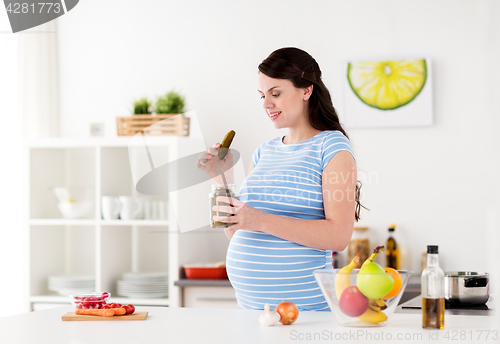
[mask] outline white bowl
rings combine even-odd
[[[71,202],[78,202],[89,201],[93,200],[94,192],[93,188],[81,187],[54,187],[53,190],[57,198],[60,203]]]
[[[81,202],[64,202],[58,203],[58,207],[63,217],[67,219],[74,219],[90,217],[89,216],[93,206],[93,202],[89,201],[83,201]]]

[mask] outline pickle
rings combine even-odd
[[[231,206],[231,204],[224,202],[218,202],[216,197],[222,196],[234,198],[239,200],[239,196],[235,195],[234,191],[223,186],[219,186],[214,192],[211,196],[210,203],[211,201],[211,207],[216,205]],[[222,212],[215,212],[211,209],[211,222],[212,220],[211,226],[213,228],[226,228],[236,223],[228,223],[216,221],[213,220],[213,215],[224,216],[234,216],[233,214]]]
[[[227,154],[229,148],[233,140],[235,135],[235,131],[234,130],[230,130],[225,136],[221,144],[221,146],[218,152],[218,156],[220,160],[223,160]]]

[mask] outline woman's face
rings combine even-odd
[[[291,81],[286,79],[274,79],[269,77],[264,74],[259,72],[258,77],[258,92],[260,93],[266,113],[277,129],[295,127],[304,123],[308,123],[308,100],[312,91],[312,86],[305,89],[297,88],[293,85]]]

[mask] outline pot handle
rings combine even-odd
[[[473,277],[469,278],[465,278],[464,281],[464,287],[467,288],[481,287],[485,287],[488,285],[489,279],[488,277]]]

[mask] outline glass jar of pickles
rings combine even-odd
[[[222,196],[231,197],[239,200],[239,195],[237,191],[236,184],[228,184],[227,187],[224,185],[212,184],[212,191],[209,195],[210,218],[211,228],[227,228],[235,223],[229,223],[214,221],[213,217],[214,215],[221,216],[234,216],[228,213],[222,212],[216,212],[211,209],[215,205],[231,206],[229,203],[217,201],[217,197]]]
[[[363,262],[371,255],[369,240],[368,235],[368,231],[369,227],[354,227],[353,234],[348,246],[348,261],[349,263],[357,254],[360,259],[359,261],[360,263],[359,268]]]

